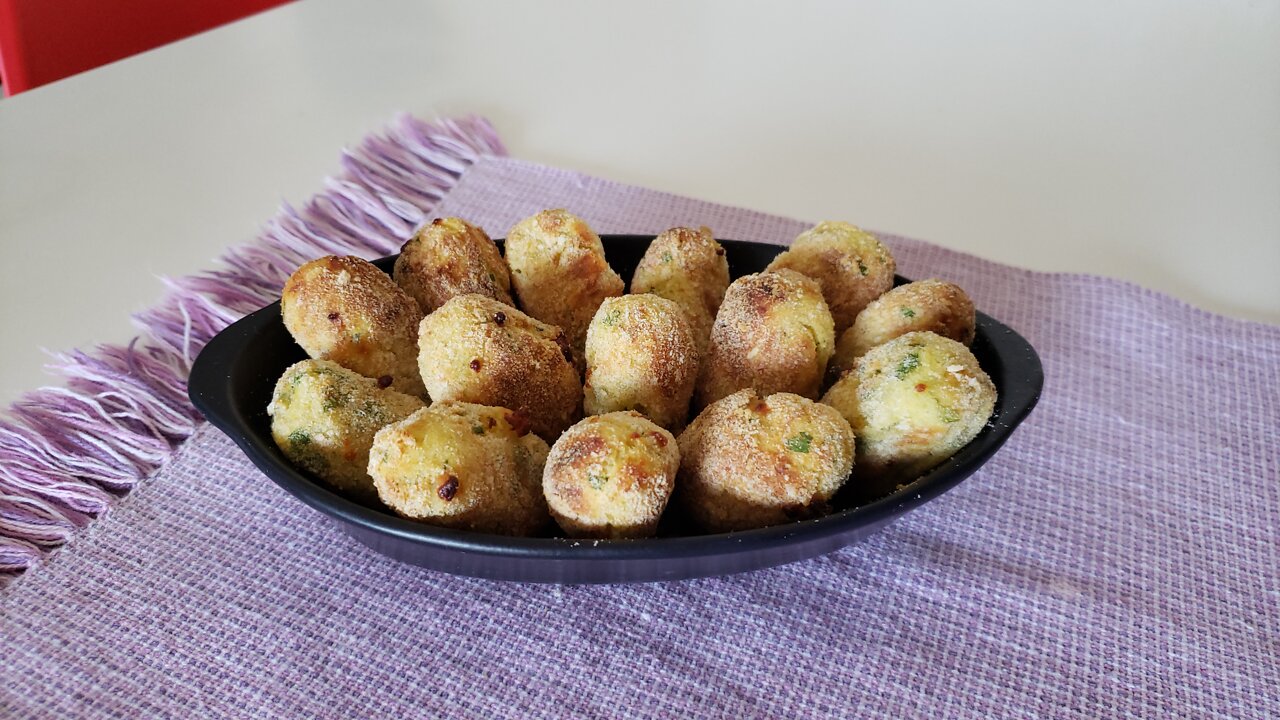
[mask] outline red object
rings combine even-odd
[[[7,96],[115,61],[285,3],[290,0],[0,0],[0,78]]]

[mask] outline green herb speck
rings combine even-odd
[[[920,364],[920,357],[918,351],[909,354],[899,363],[895,370],[895,375],[897,379],[902,380],[911,372],[919,368]]]
[[[900,308],[901,313],[904,317],[909,318],[915,317],[916,313],[913,309],[906,307]]]
[[[801,432],[785,441],[786,447],[793,452],[804,453],[809,453],[812,440],[812,436],[806,431]]]
[[[588,482],[593,489],[602,489],[609,479],[607,475],[603,474],[598,475],[591,472],[588,476]]]
[[[480,435],[485,435],[485,428],[482,426],[477,424],[472,426],[472,430],[473,434]]]
[[[869,272],[869,268],[860,260],[858,262],[858,267],[859,271],[862,276],[867,276]]]
[[[328,412],[344,406],[349,402],[350,398],[349,392],[340,387],[332,386],[324,388],[322,403],[321,407],[323,411]]]
[[[620,318],[621,313],[621,309],[613,309],[602,319],[602,323],[607,326],[614,326]]]
[[[662,254],[662,262],[667,263],[671,262],[673,258],[672,259],[672,255],[669,251]]]
[[[305,447],[311,443],[311,439],[308,433],[303,430],[294,430],[287,438],[290,444],[296,448],[301,447]]]

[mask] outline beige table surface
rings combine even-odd
[[[282,200],[302,201],[335,169],[337,152],[404,110],[424,116],[476,112],[492,118],[514,155],[678,193],[801,218],[836,218],[928,240],[1000,261],[1041,270],[1090,272],[1123,278],[1229,315],[1280,323],[1280,2],[1237,0],[1198,3],[1120,2],[817,3],[661,2],[351,2],[307,0],[0,102],[0,403],[47,380],[40,348],[61,349],[129,338],[128,314],[159,299],[160,277],[206,268],[223,247],[251,239]]]

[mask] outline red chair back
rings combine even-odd
[[[6,95],[12,95],[203,31],[284,3],[290,0],[0,0],[0,78]]]

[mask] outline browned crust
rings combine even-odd
[[[698,373],[699,359],[687,318],[679,306],[673,302],[654,295],[628,295],[606,300],[597,312],[588,333],[587,361],[588,365],[584,389],[586,413],[595,414],[623,410],[638,410],[662,427],[678,430],[684,426]],[[631,402],[618,404],[615,398],[624,394],[631,395]],[[634,388],[644,388],[644,393],[634,394]],[[624,339],[610,343],[620,333]]]
[[[672,435],[636,412],[617,412],[586,418],[566,431],[550,450],[542,483],[551,514],[571,537],[645,537],[653,533],[670,497],[679,465],[678,445]]]
[[[283,289],[281,310],[284,323],[297,343],[313,358],[331,360],[372,379],[390,375],[394,389],[421,396],[424,391],[416,366],[417,327],[421,314],[417,305],[391,278],[367,261],[356,257],[325,256],[304,264],[290,276]]]
[[[508,268],[497,246],[482,229],[460,218],[438,218],[423,226],[404,245],[394,267],[394,279],[419,305],[424,314],[432,312],[454,296],[464,294],[480,294],[514,306],[510,293],[510,278]]]
[[[440,526],[511,535],[528,535],[540,531],[550,520],[540,488],[542,466],[548,447],[534,435],[519,436],[503,421],[509,410],[446,400],[378,431],[370,457],[369,470],[381,499],[400,516]],[[489,427],[487,432],[473,432],[476,427]]]
[[[798,236],[790,248],[777,256],[768,266],[767,270],[791,269],[815,279],[820,285],[833,318],[837,334],[852,325],[859,312],[875,299],[893,286],[896,262],[887,248],[875,236],[847,223],[823,222]]]
[[[953,283],[931,278],[902,285],[889,291],[866,307],[859,315],[852,326],[841,335],[830,368],[831,375],[836,376],[852,367],[856,359],[872,348],[909,332],[930,331],[969,346],[974,339],[976,315],[974,305],[963,289]]]
[[[675,302],[683,308],[687,314],[699,354],[704,355],[714,319],[730,281],[727,260],[724,249],[715,239],[710,229],[704,226],[697,229],[682,227],[672,228],[658,235],[650,244],[638,265],[631,282],[631,293],[636,294],[651,293]]]
[[[508,408],[524,415],[535,433],[550,443],[579,416],[583,389],[576,370],[562,349],[563,334],[558,328],[541,323],[516,309],[480,295],[462,295],[451,299],[440,309],[422,320],[418,361],[432,400],[454,400]],[[476,370],[473,360],[480,360]]]
[[[764,397],[748,388],[722,399],[706,408],[679,437],[681,466],[677,481],[676,501],[700,527],[713,533],[779,524],[823,512],[825,504],[848,477],[853,464],[854,436],[848,424],[834,409],[793,394],[779,393]],[[788,440],[799,444],[788,446]]]
[[[701,407],[749,386],[764,394],[791,392],[813,399],[819,394],[827,360],[834,344],[832,322],[819,287],[813,280],[789,270],[742,276],[729,287],[713,328],[706,358],[702,364],[696,403]]]
[[[563,329],[574,353],[579,371],[584,370],[583,353],[588,325],[596,310],[605,298],[623,295],[624,283],[608,264],[599,238],[583,220],[562,209],[544,211],[515,224],[506,238],[507,260],[512,271],[512,285],[520,305],[530,316]]]

